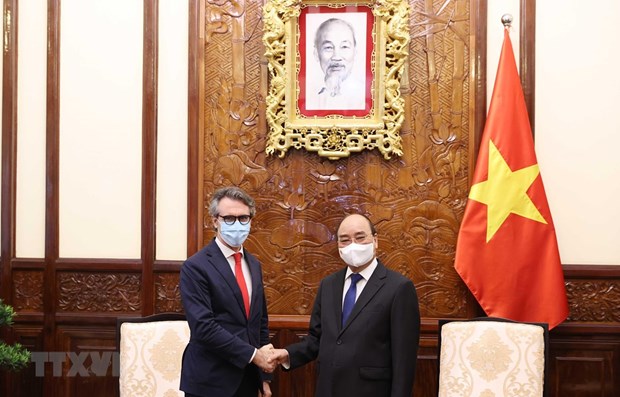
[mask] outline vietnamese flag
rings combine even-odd
[[[509,35],[506,28],[495,84],[468,200],[458,238],[455,261],[455,268],[488,316],[505,318],[517,321],[548,323],[550,329],[564,321],[569,313],[566,292],[555,232],[538,165],[526,107]]]

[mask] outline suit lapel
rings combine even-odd
[[[262,304],[262,301],[259,302],[258,294],[260,290],[260,282],[261,278],[260,271],[260,266],[258,262],[254,257],[250,255],[244,249],[244,256],[249,267],[252,287],[252,295],[250,301],[250,318],[252,315],[252,313],[256,312],[256,304]]]
[[[377,293],[385,284],[386,273],[386,268],[378,261],[377,266],[356,302],[350,315],[340,332],[344,332],[355,319],[363,309],[364,307],[368,305]],[[341,308],[340,312],[342,312]]]
[[[215,270],[219,273],[230,289],[238,304],[238,306],[244,318],[246,317],[242,295],[233,272],[228,261],[215,242],[215,240],[208,246],[207,251],[208,259]]]
[[[344,279],[346,272],[346,266],[343,270],[339,271],[333,279],[333,285],[328,290],[333,295],[330,297],[328,297],[328,301],[331,301],[332,313],[334,320],[337,325],[337,329],[340,331],[342,327],[342,302],[344,283]]]

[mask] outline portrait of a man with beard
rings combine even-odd
[[[364,109],[366,105],[366,97],[364,76],[354,72],[354,66],[358,50],[358,45],[354,28],[351,23],[343,19],[332,17],[321,23],[317,29],[314,40],[314,57],[321,69],[323,76],[322,81],[318,82],[309,81],[306,93],[306,108],[312,110],[355,110]]]

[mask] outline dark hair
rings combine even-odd
[[[322,38],[323,33],[330,25],[335,24],[341,24],[346,26],[350,29],[353,39],[353,43],[355,47],[356,43],[355,32],[353,26],[347,21],[342,19],[336,18],[330,18],[320,24],[316,32],[315,36],[314,45],[318,50],[320,45],[319,41],[321,36]]]
[[[219,215],[218,210],[218,206],[220,201],[225,197],[234,200],[239,201],[243,203],[249,207],[251,217],[254,217],[256,211],[255,207],[255,203],[254,199],[247,194],[244,190],[238,187],[234,186],[230,186],[228,187],[224,187],[217,190],[213,193],[209,206],[209,212],[212,217],[216,217]]]

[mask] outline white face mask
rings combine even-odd
[[[374,258],[374,243],[370,242],[372,243],[362,244],[352,243],[342,248],[339,248],[339,252],[340,256],[345,263],[350,266],[355,267],[359,267],[368,263]]]

